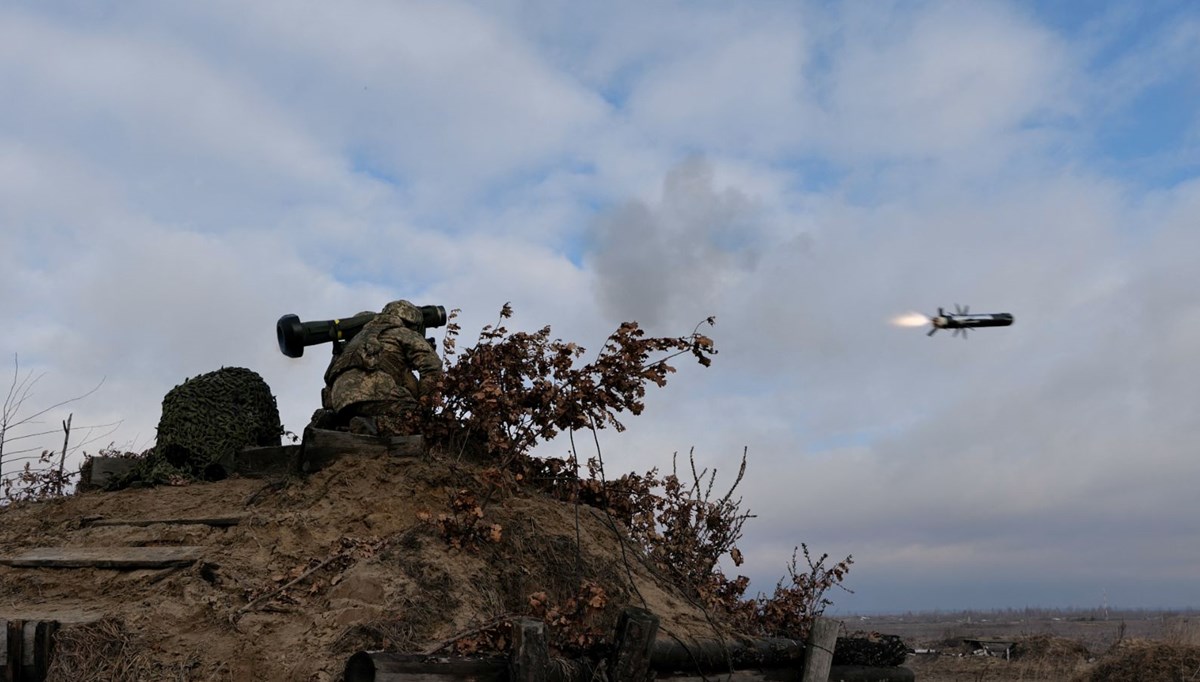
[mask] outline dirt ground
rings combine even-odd
[[[451,548],[428,519],[449,511],[449,502],[463,486],[482,492],[487,486],[481,467],[429,456],[422,459],[343,459],[308,477],[277,481],[235,478],[213,483],[92,493],[0,509],[0,557],[39,547],[203,546],[203,559],[186,569],[132,570],[0,567],[0,618],[93,623],[64,629],[52,679],[71,680],[83,667],[102,665],[110,670],[97,679],[147,680],[337,680],[350,654],[370,647],[418,652],[490,620],[530,611],[530,597],[542,591],[551,605],[564,603],[577,593],[582,579],[603,587],[594,619],[607,631],[624,605],[645,606],[662,618],[663,632],[684,636],[711,636],[712,629],[701,612],[626,555],[607,516],[591,508],[566,504],[537,493],[495,493],[478,523],[496,534],[473,550]],[[239,524],[224,528],[201,525],[97,526],[86,523],[93,517],[125,520],[215,516],[245,514]]]
[[[1200,679],[1200,614],[1169,612],[1152,613],[1140,612],[1124,614],[1117,612],[1104,617],[1039,614],[1004,614],[935,616],[875,617],[857,622],[857,626],[901,636],[913,649],[931,652],[910,655],[905,664],[921,682],[983,682],[988,680],[1022,682],[1179,682]],[[963,640],[1007,640],[1015,643],[1008,658],[976,654]]]

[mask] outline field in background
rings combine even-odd
[[[1188,679],[1192,671],[1200,681],[1200,667],[1186,652],[1200,649],[1200,610],[1163,611],[1061,610],[1026,609],[989,612],[940,612],[871,616],[836,616],[849,628],[898,635],[913,649],[935,650],[937,654],[910,655],[906,666],[914,670],[920,682],[936,682],[1002,680],[1029,682],[1063,682],[1067,680],[1118,679],[1110,670],[1116,665],[1147,667],[1145,660],[1155,660],[1180,670],[1178,678],[1172,673],[1165,677],[1144,679]],[[1004,640],[1017,642],[1009,659],[976,655],[964,640]],[[1157,644],[1175,647],[1162,653],[1148,651]],[[1141,663],[1119,662],[1141,656]]]

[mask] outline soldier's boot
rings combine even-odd
[[[378,436],[379,432],[374,418],[370,417],[356,416],[351,419],[348,426],[350,433],[360,435]]]

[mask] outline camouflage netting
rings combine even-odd
[[[209,479],[222,478],[224,471],[217,463],[246,447],[280,445],[283,431],[275,398],[260,375],[246,368],[228,367],[187,379],[164,396],[155,447],[133,473],[132,479],[154,483],[163,482],[177,476]]]

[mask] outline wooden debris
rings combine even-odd
[[[30,549],[18,555],[0,557],[0,564],[16,567],[39,568],[82,568],[135,569],[158,568],[190,565],[199,559],[205,548],[194,546],[160,546],[156,547],[93,547],[83,548],[49,547]]]
[[[84,517],[81,521],[82,525],[98,527],[103,526],[132,526],[143,527],[157,524],[180,525],[205,525],[217,527],[227,527],[237,525],[244,519],[245,515],[218,516],[217,517],[146,519],[108,519],[101,517]]]

